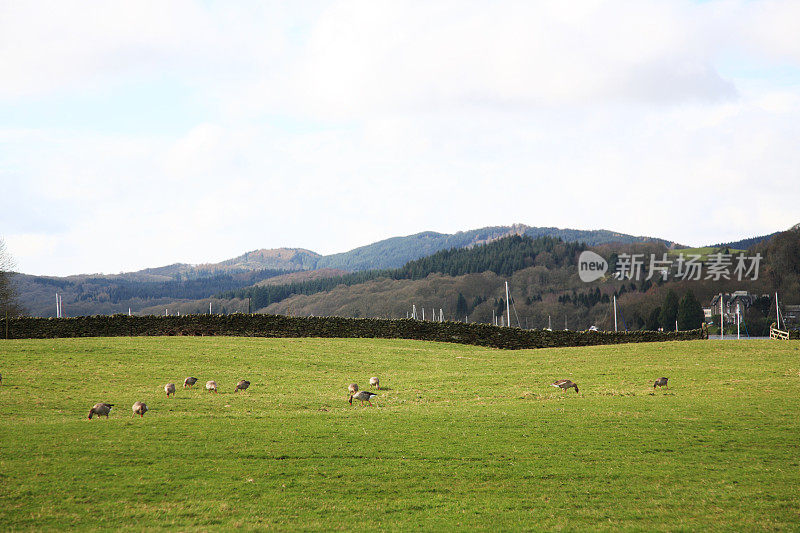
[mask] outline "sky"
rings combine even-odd
[[[0,0],[0,234],[21,272],[43,275],[124,272],[174,263],[216,262],[259,248],[298,247],[329,255],[391,237],[426,231],[449,233],[487,226],[514,224],[609,230],[668,239],[688,245],[712,244],[787,229],[800,221],[800,1],[447,1],[380,1],[227,2],[181,0],[121,2]]]

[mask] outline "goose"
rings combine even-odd
[[[552,383],[552,386],[559,388],[565,391],[570,388],[574,388],[577,394],[579,390],[576,384],[570,380],[566,379],[558,380]]]
[[[246,380],[240,380],[237,384],[235,389],[234,392],[236,392],[239,390],[245,390],[250,386],[250,382]]]
[[[176,389],[174,383],[169,383],[164,386],[164,389],[168,397],[172,394],[174,396]]]
[[[369,381],[370,385],[376,387],[379,391],[380,389],[380,385],[379,378],[377,377],[371,377]]]
[[[669,378],[667,377],[661,377],[654,382],[654,390],[658,387],[664,387],[668,388],[668,384],[667,383]]]
[[[359,388],[357,384],[355,383],[351,383],[348,388],[350,394],[354,394],[359,391]]]
[[[215,381],[211,380],[206,382],[206,386],[205,384],[207,390],[212,391],[216,393],[217,391],[217,385]]]
[[[377,394],[371,392],[365,391],[359,391],[350,395],[349,403],[352,405],[353,399],[360,400],[363,406],[364,401],[367,401],[370,406],[372,405],[370,401],[372,397],[377,396]]]
[[[199,380],[195,377],[187,377],[184,381],[183,386],[184,388],[189,387],[193,387],[196,383]]]
[[[142,418],[144,415],[144,413],[148,411],[148,407],[147,406],[144,402],[138,401],[133,404],[132,409],[134,415],[139,414]]]
[[[93,415],[102,416],[106,416],[107,419],[110,411],[114,404],[101,402],[95,404],[90,410],[88,416],[89,419],[92,419]]]

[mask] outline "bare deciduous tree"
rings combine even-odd
[[[13,258],[7,250],[4,241],[0,238],[0,317],[11,316],[16,316],[22,313],[22,309],[17,298],[16,288],[13,280],[15,264]]]

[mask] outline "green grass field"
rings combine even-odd
[[[292,530],[749,530],[798,530],[800,518],[800,343],[793,341],[693,342],[514,351],[400,340],[213,338],[112,338],[0,341],[0,530],[129,529],[225,530],[234,528]],[[347,385],[353,380],[366,389],[371,375],[380,376],[383,387],[374,408],[347,404]],[[91,406],[100,400],[116,404],[109,419],[86,419]],[[578,383],[581,394],[557,390],[549,384],[562,377]],[[141,399],[152,409],[143,419],[132,416],[131,405]],[[652,391],[653,379],[669,376],[670,390]],[[177,396],[167,399],[162,386],[171,380],[179,386]],[[220,394],[207,393],[202,385],[210,378],[219,382]],[[201,379],[194,390],[179,387],[188,374]],[[237,379],[253,382],[247,392],[232,394]]]

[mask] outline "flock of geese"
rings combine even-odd
[[[352,383],[348,386],[350,406],[354,399],[359,400],[363,406],[365,401],[372,407],[371,399],[378,394],[360,389],[356,383]],[[107,418],[114,404],[102,402],[95,404],[89,411],[88,418],[91,419],[95,416],[103,416]],[[575,392],[579,394],[579,389],[576,383],[568,379],[554,381],[551,385],[564,391],[574,387]],[[149,410],[145,402],[138,401],[133,404],[132,409],[134,416],[138,414],[141,418]],[[660,377],[653,383],[653,388],[664,387],[668,389],[668,377]],[[246,380],[239,380],[233,392],[244,391],[250,386],[250,382]],[[164,388],[168,398],[175,395],[176,387],[174,383],[167,383]],[[183,388],[192,387],[199,381],[196,377],[188,377],[184,380]],[[217,383],[213,380],[208,380],[205,386],[208,391],[217,393]],[[380,381],[378,377],[370,377],[369,382],[370,386],[380,390]],[[0,374],[0,385],[2,385],[2,374]]]
[[[95,416],[105,416],[107,419],[114,404],[101,402],[95,404],[89,411],[88,418],[91,419]],[[132,405],[132,411],[134,416],[138,414],[141,418],[149,410],[145,402],[137,401]],[[176,387],[174,383],[168,383],[164,386],[164,390],[168,398],[175,395],[176,391]],[[244,391],[250,386],[250,382],[246,380],[240,380],[234,389],[234,393],[240,390]],[[195,377],[187,377],[184,381],[183,388],[192,388],[199,380]],[[213,380],[208,380],[205,386],[207,391],[217,393],[217,383]],[[0,375],[0,385],[2,378]]]

